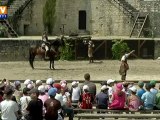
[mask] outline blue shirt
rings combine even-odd
[[[96,101],[97,105],[103,105],[108,107],[108,103],[109,99],[108,94],[101,92],[97,94],[96,97]]]
[[[142,96],[141,98],[144,104],[144,108],[147,109],[153,109],[153,108],[155,104],[155,95],[152,93],[148,91],[146,91]]]
[[[137,91],[137,95],[141,100],[142,95],[146,92],[143,88],[138,90]]]

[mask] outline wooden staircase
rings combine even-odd
[[[8,37],[18,37],[18,35],[11,26],[8,21],[9,20],[0,20],[1,25],[2,25],[6,28],[8,28],[6,30]]]
[[[148,16],[150,14],[146,13],[138,13],[138,14],[135,21],[130,34],[130,37],[135,36],[139,38],[140,37],[143,30],[145,26],[146,20],[147,22]]]
[[[16,22],[17,20],[17,18],[19,18],[26,7],[32,0],[16,0],[9,6],[8,7],[8,14],[9,22],[8,20],[0,20],[1,25],[3,25],[7,30],[8,37],[18,37],[18,35],[11,25],[10,25],[9,21],[12,21],[12,23]]]

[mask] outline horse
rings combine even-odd
[[[56,40],[50,43],[49,48],[50,48],[47,55],[48,55],[50,63],[50,64],[49,68],[51,69],[55,69],[54,66],[54,62],[55,58],[59,52],[59,50],[58,50],[60,46],[65,46],[64,37],[65,36],[61,36],[61,38],[56,38]],[[29,49],[29,62],[32,69],[34,69],[34,65],[33,64],[35,57],[36,56],[40,56],[41,58],[45,58],[45,51],[41,46],[35,45],[37,46],[31,46]]]

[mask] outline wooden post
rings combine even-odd
[[[105,60],[107,56],[107,40],[105,40]]]
[[[77,39],[75,39],[74,43],[75,41],[75,50],[74,48],[75,54],[75,61],[77,58]]]
[[[140,57],[140,40],[138,40],[138,57]]]

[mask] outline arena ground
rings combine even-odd
[[[56,80],[63,80],[61,79],[70,80],[83,80],[83,76],[86,72],[91,74],[91,79],[94,80],[100,81],[102,80],[106,80],[110,78],[118,80],[120,80],[120,76],[118,72],[119,68],[121,62],[117,60],[104,60],[100,61],[95,61],[95,63],[91,64],[88,63],[88,61],[55,61],[55,66],[56,70],[50,70],[49,67],[49,62],[43,61],[35,61],[34,65],[35,69],[33,71],[29,65],[28,61],[8,62],[0,62],[0,77],[1,79],[5,78],[11,80],[24,80],[28,78],[32,80],[36,80],[38,79],[45,80],[49,77],[53,77]],[[160,66],[160,60],[129,60],[128,62],[130,66],[130,68],[127,75],[127,80],[129,81],[136,80],[134,81],[144,80],[142,81],[149,80],[160,80],[160,76],[159,72]]]

